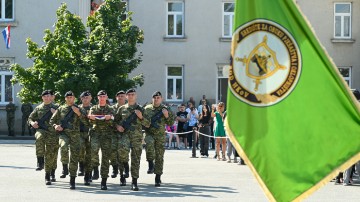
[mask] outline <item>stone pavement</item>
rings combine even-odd
[[[0,140],[0,202],[17,202],[68,201],[128,201],[185,202],[205,202],[219,201],[223,202],[254,201],[268,201],[262,190],[253,176],[247,166],[219,161],[209,158],[190,158],[191,154],[191,150],[166,150],[165,155],[165,167],[161,187],[154,187],[154,175],[150,175],[146,174],[147,164],[144,150],[142,154],[139,183],[140,191],[136,192],[130,190],[130,177],[126,187],[119,187],[119,177],[114,179],[108,178],[108,190],[104,191],[100,190],[100,180],[94,180],[91,186],[83,186],[83,177],[76,177],[76,190],[69,190],[69,177],[63,179],[59,178],[61,171],[61,165],[58,161],[58,168],[56,172],[57,181],[50,186],[46,186],[44,182],[44,171],[35,171],[36,164],[34,140]],[[335,185],[331,182],[304,201],[360,201],[360,181],[356,181],[356,184],[352,186]],[[209,155],[214,155],[213,149]]]

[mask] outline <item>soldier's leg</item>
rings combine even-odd
[[[142,149],[142,135],[138,134],[133,134],[133,135],[131,138],[131,166],[132,184],[132,190],[136,191],[140,190],[139,189],[137,185],[137,180],[139,177],[140,161]]]
[[[164,154],[165,150],[163,144],[164,146],[165,140],[165,136],[157,136],[154,138],[155,158],[155,164],[154,173],[158,175],[162,175],[163,171],[164,158]]]
[[[91,142],[90,140],[91,148],[91,164],[94,171],[92,178],[93,180],[97,180],[99,177],[99,168],[98,170],[99,162],[99,152],[100,146],[99,148],[100,139],[99,141],[100,135],[99,136],[98,132],[92,131],[91,134]]]
[[[114,132],[112,134],[112,141],[111,148],[110,161],[113,168],[113,171],[111,177],[115,179],[118,173],[118,154],[117,150],[118,144],[118,133]]]
[[[122,133],[121,134],[119,138],[118,147],[119,166],[120,180],[120,186],[125,186],[126,184],[126,178],[129,177],[129,159],[130,145],[130,141],[129,136]]]
[[[35,143],[35,147],[37,159],[37,166],[36,170],[39,171],[43,169],[44,168],[44,164],[45,146],[45,140],[44,136],[41,132],[37,131],[35,134],[35,139],[36,137]]]
[[[61,174],[60,178],[65,178],[68,173],[69,155],[69,138],[65,133],[61,133],[61,135],[59,137],[60,154],[61,156],[60,160],[62,163],[63,167],[62,176]]]
[[[56,138],[55,134],[49,133],[45,133],[44,135],[43,133],[45,140],[45,166],[46,180],[46,184],[49,185],[51,184],[50,179],[49,177],[48,179],[48,174],[50,178],[50,175],[52,171],[55,166],[54,163],[54,158],[57,156],[55,155],[56,149],[57,148],[56,145],[57,145]]]
[[[74,132],[72,133],[68,133],[70,146],[70,157],[69,172],[71,177],[76,177],[77,175],[78,166],[80,150],[80,132]]]
[[[79,171],[78,176],[84,176],[84,166],[85,162],[84,164],[85,158],[85,139],[87,135],[87,133],[81,132],[80,133],[80,144],[79,161]]]
[[[105,134],[108,132],[104,132],[101,136],[100,140],[100,145],[102,154],[101,165],[101,177],[104,178],[108,178],[109,168],[109,161],[111,154],[112,137],[108,134]]]
[[[154,173],[154,168],[155,150],[154,137],[150,134],[146,134],[145,140],[146,146],[145,145],[146,153],[146,158],[148,162],[148,169],[147,173],[150,174]]]
[[[55,175],[55,171],[57,167],[57,160],[59,147],[58,142],[59,142],[59,138],[57,134],[55,133],[49,133],[47,137],[48,137],[49,141],[49,145],[51,145],[52,154],[51,158],[51,162],[49,162],[51,168],[50,179],[51,177],[51,182],[55,182],[56,180]]]
[[[84,166],[85,175],[84,176],[84,184],[86,185],[90,185],[91,175],[92,170],[91,159],[91,146],[90,142],[89,133],[87,133],[87,137],[84,138],[85,149]]]

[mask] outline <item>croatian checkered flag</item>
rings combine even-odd
[[[2,32],[6,46],[7,49],[10,49],[10,25],[8,25]]]

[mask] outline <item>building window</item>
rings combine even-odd
[[[233,27],[234,17],[234,10],[235,4],[233,3],[223,3],[223,28],[222,37],[227,38],[233,37],[232,36]]]
[[[184,3],[182,2],[168,2],[167,5],[167,37],[183,37],[184,35]]]
[[[10,65],[14,63],[14,59],[12,58],[0,58],[0,104],[7,104],[9,101],[9,97],[13,98],[13,91],[14,93],[12,82],[11,84],[11,79],[13,74],[9,69]]]
[[[349,86],[351,89],[351,67],[340,67],[338,68],[341,74],[345,80],[346,82]]]
[[[166,101],[183,101],[183,66],[168,66],[167,69],[167,76],[166,80],[167,84],[166,83],[167,89]]]
[[[351,38],[351,3],[334,3],[334,37],[337,38]]]
[[[0,0],[0,21],[10,21],[14,19],[14,13],[13,15],[14,9],[14,0]]]

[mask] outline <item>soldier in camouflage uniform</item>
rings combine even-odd
[[[128,103],[120,107],[117,112],[115,116],[115,122],[117,130],[121,133],[121,136],[118,149],[119,149],[119,162],[123,162],[124,167],[125,171],[125,178],[129,176],[128,172],[129,166],[128,161],[130,149],[131,147],[131,164],[132,186],[132,190],[137,191],[139,190],[137,183],[137,179],[139,178],[140,160],[141,155],[142,151],[142,141],[143,137],[142,130],[142,124],[149,125],[149,121],[143,117],[143,107],[136,103],[136,93],[135,89],[129,89],[126,93],[126,98],[128,101]],[[121,172],[120,175],[124,175]]]
[[[152,104],[146,105],[144,115],[151,122],[150,126],[145,125],[146,129],[146,135],[145,139],[146,145],[146,157],[149,165],[148,174],[156,173],[155,182],[155,186],[160,186],[161,180],[160,178],[163,173],[164,155],[165,150],[164,147],[166,139],[165,132],[164,127],[165,129],[165,124],[171,126],[174,122],[174,117],[170,109],[166,106],[162,104],[162,97],[161,92],[157,91],[153,93],[152,100]],[[155,159],[155,164],[153,163]]]
[[[27,123],[28,118],[31,113],[33,110],[33,106],[29,103],[24,103],[24,105],[23,103],[21,107],[22,117],[22,135],[23,137],[25,133],[25,129],[27,126],[29,134],[31,137],[32,133],[31,128]]]
[[[9,132],[8,136],[15,136],[14,128],[15,120],[15,115],[16,107],[14,103],[13,105],[13,100],[10,96],[9,101],[9,102],[6,106],[7,118],[8,134]]]
[[[87,120],[85,123],[83,122],[80,123],[80,145],[81,149],[80,150],[79,167],[79,171],[78,176],[84,176],[84,184],[88,186],[90,184],[92,168],[91,163],[91,148],[89,132],[90,124]],[[86,116],[87,116],[92,106],[91,102],[92,98],[91,93],[88,91],[84,91],[80,96],[82,103],[83,104],[79,105],[80,109],[85,112]]]
[[[107,186],[106,184],[108,176],[109,170],[109,161],[111,154],[112,134],[114,129],[113,126],[114,113],[112,107],[107,104],[106,102],[108,98],[106,91],[102,90],[98,92],[97,97],[99,101],[99,104],[94,106],[90,109],[88,117],[92,125],[91,142],[91,147],[92,151],[91,156],[92,158],[98,154],[100,148],[102,153],[101,166],[101,175],[102,179],[101,184],[101,190],[107,190]],[[94,169],[94,174],[96,169],[98,169],[97,165]]]
[[[78,107],[74,105],[75,97],[72,91],[65,92],[65,100],[66,104],[63,105],[58,108],[50,119],[49,123],[56,131],[60,136],[60,140],[64,136],[63,140],[70,142],[65,142],[60,146],[66,145],[70,145],[70,163],[69,167],[70,177],[70,189],[75,189],[75,180],[77,172],[80,152],[80,120],[84,120],[86,116],[86,112],[82,113]]]
[[[30,115],[28,121],[29,125],[36,129],[35,137],[36,139],[35,143],[36,147],[36,153],[38,164],[37,171],[42,170],[44,166],[44,160],[45,162],[45,177],[46,185],[51,185],[50,174],[55,176],[56,162],[56,155],[58,147],[58,138],[54,131],[54,129],[50,126],[49,122],[50,118],[55,111],[56,107],[51,101],[50,90],[46,90],[41,93],[43,103],[36,107]],[[51,180],[55,182],[55,178]],[[45,159],[43,158],[45,154]]]
[[[119,132],[115,129],[112,139],[112,149],[110,161],[113,168],[113,172],[111,176],[112,178],[116,178],[117,175],[120,169],[120,173],[122,173],[123,169],[123,163],[119,168],[118,155],[118,143],[120,136]],[[122,91],[120,91],[116,93],[116,97],[117,103],[111,107],[114,109],[114,113],[116,113],[119,108],[126,103],[126,101],[125,92],[121,90]]]

